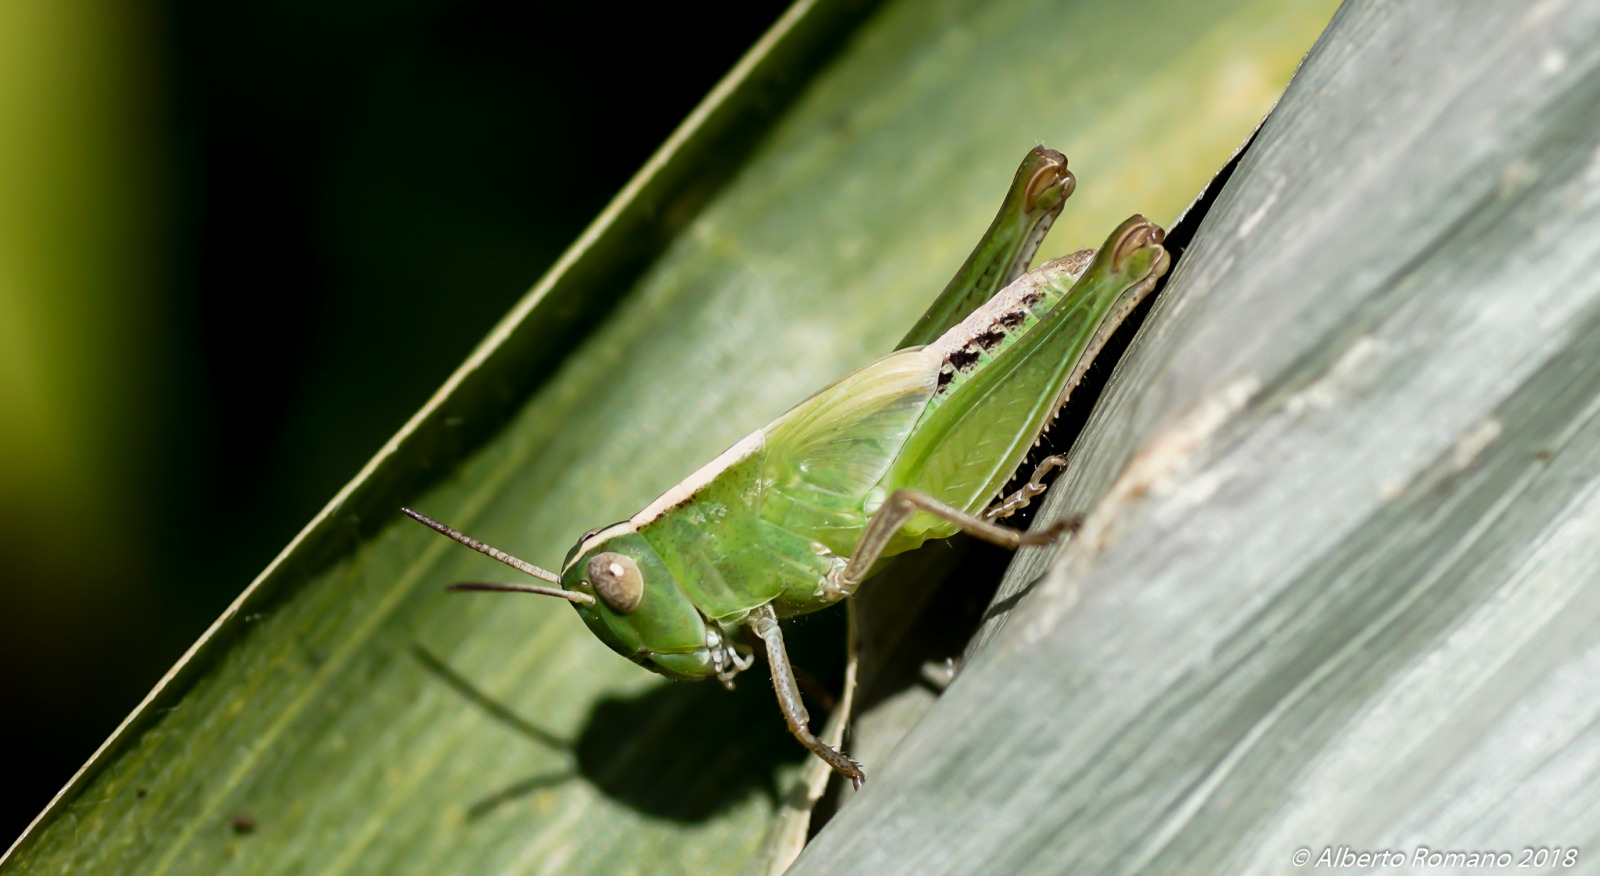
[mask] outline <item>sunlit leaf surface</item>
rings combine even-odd
[[[799,863],[793,873],[1277,874],[1343,867],[1362,872],[1592,872],[1600,780],[1600,170],[1600,7],[1593,3],[1479,4],[1353,0],[1340,11],[1211,209],[1103,399],[1049,508],[1089,512],[1082,534],[1051,561],[1013,564],[988,643]],[[1380,864],[1360,853],[1398,852]]]

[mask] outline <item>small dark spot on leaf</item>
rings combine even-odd
[[[235,834],[243,835],[252,833],[257,828],[257,823],[254,818],[248,815],[241,814],[235,816],[231,819],[230,826]]]
[[[148,789],[144,787],[137,787],[135,790],[135,795],[137,799],[143,799],[148,796]]]
[[[1548,449],[1540,449],[1536,454],[1536,458],[1541,462],[1547,462],[1551,460],[1553,456],[1552,451]]]

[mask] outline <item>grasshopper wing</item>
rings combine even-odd
[[[767,453],[764,473],[769,485],[763,497],[762,518],[844,555],[852,549],[869,515],[864,509],[870,490],[880,482],[901,451],[938,386],[941,359],[920,347],[901,350],[867,365],[805,401],[765,429]]]

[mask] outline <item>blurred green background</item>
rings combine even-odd
[[[744,3],[711,13],[655,4],[612,3],[560,9],[506,0],[151,2],[12,0],[0,4],[0,745],[8,753],[0,797],[0,848],[5,847],[199,634],[428,395],[785,7],[783,2]]]

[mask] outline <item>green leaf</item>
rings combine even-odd
[[[1570,868],[1595,830],[1600,704],[1600,196],[1600,6],[1579,3],[1479,4],[1353,0],[1342,8],[1206,217],[1104,397],[1044,515],[1088,511],[1082,534],[1052,559],[1036,554],[1012,566],[986,646],[795,867],[794,873],[1287,873],[1317,865],[1467,873],[1483,866],[1444,852],[1505,852],[1493,870]],[[1401,863],[1352,863],[1342,852],[1400,852]]]
[[[1133,211],[1170,221],[1253,128],[1331,13],[1332,2],[904,2],[862,13],[851,2],[800,3],[744,61],[431,401],[256,581],[31,828],[0,866],[6,873],[245,873],[728,872],[771,864],[756,857],[803,752],[787,735],[763,678],[749,676],[732,696],[710,685],[669,684],[607,651],[559,602],[443,592],[449,581],[504,578],[503,569],[399,516],[402,501],[531,561],[554,565],[583,530],[625,517],[721,449],[831,380],[888,349],[940,288],[987,223],[1019,157],[1040,140],[1068,152],[1081,185],[1044,251],[1052,256],[1095,241]]]

